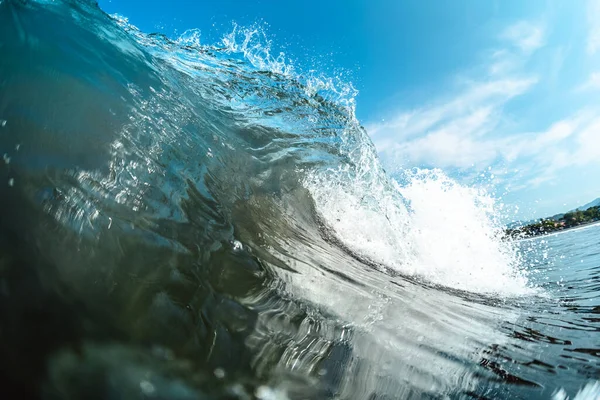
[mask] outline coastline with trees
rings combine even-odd
[[[585,210],[577,210],[565,213],[564,215],[557,217],[543,218],[536,222],[525,225],[507,229],[506,234],[509,238],[518,239],[544,235],[585,225],[600,221],[600,205],[589,208]]]

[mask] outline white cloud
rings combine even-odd
[[[580,112],[574,116],[554,123],[545,131],[529,134],[513,147],[513,160],[526,164],[529,175],[526,185],[535,186],[553,181],[557,172],[566,168],[580,166],[588,166],[594,163],[600,163],[600,118],[595,118],[596,112]]]
[[[600,71],[596,71],[596,72],[591,73],[588,79],[580,88],[580,90],[600,90]]]
[[[470,81],[452,94],[426,105],[407,110],[401,110],[385,122],[367,125],[367,129],[389,170],[406,166],[422,166],[461,170],[464,176],[474,176],[477,172],[501,164],[505,169],[520,170],[513,187],[525,188],[554,183],[560,169],[600,164],[600,118],[596,118],[599,110],[579,110],[557,121],[549,123],[547,128],[536,131],[525,131],[519,128],[519,121],[506,110],[516,98],[527,93],[537,86],[538,77],[527,72],[528,62],[535,50],[544,45],[544,30],[539,26],[524,21],[507,28],[501,35],[501,39],[510,42],[509,46],[487,52],[492,56],[476,70],[486,72]],[[600,72],[591,75],[586,87],[600,88]]]
[[[581,123],[575,119],[571,119],[569,120],[564,120],[554,123],[547,131],[537,134],[534,141],[531,142],[530,146],[535,149],[541,149],[559,142],[568,138],[573,134]]]
[[[439,167],[454,167],[464,169],[490,164],[502,154],[498,149],[498,139],[490,140],[487,136],[502,126],[508,119],[503,113],[504,106],[514,98],[528,92],[538,81],[537,77],[524,74],[518,71],[532,52],[543,45],[543,30],[541,26],[526,22],[520,22],[509,27],[500,34],[501,39],[510,43],[510,47],[490,51],[489,61],[479,67],[485,74],[477,79],[462,79],[463,83],[460,90],[447,98],[436,101],[431,104],[409,110],[402,110],[384,122],[367,125],[367,129],[384,158],[392,164],[405,163],[429,165]]]
[[[490,142],[473,140],[470,136],[459,135],[447,130],[442,129],[426,136],[399,146],[396,150],[399,150],[407,156],[415,163],[426,163],[431,160],[436,160],[436,166],[441,167],[447,167],[468,168],[475,164],[488,164],[498,155],[497,150]]]
[[[488,68],[489,74],[492,76],[502,76],[507,74],[516,69],[520,63],[520,57],[504,49],[493,51],[490,56],[490,64]]]
[[[600,166],[600,118],[595,117],[599,110],[589,110],[578,113],[574,116],[554,123],[545,131],[513,135],[503,145],[497,144],[504,158],[520,168],[519,177],[509,188],[513,191],[526,190],[545,185],[552,185],[557,183],[556,176],[561,170],[580,167],[587,168],[594,165]]]
[[[573,155],[574,162],[580,165],[585,165],[594,162],[600,162],[600,118],[597,118],[585,127],[578,135],[576,140],[578,147],[575,154]]]
[[[501,38],[510,42],[519,48],[524,52],[529,53],[538,49],[544,45],[544,29],[539,25],[538,25],[523,21],[511,26],[510,26],[501,34]]]
[[[471,84],[455,97],[444,101],[440,101],[436,104],[409,111],[403,111],[386,122],[367,125],[367,130],[377,143],[387,136],[395,140],[407,138],[425,133],[440,124],[447,123],[455,124],[468,117],[475,110],[488,109],[486,117],[491,117],[491,110],[499,107],[514,97],[522,94],[537,82],[537,78],[512,78],[508,79],[500,79],[481,82]],[[467,133],[471,133],[474,129],[468,129]]]
[[[587,43],[587,50],[589,54],[595,54],[598,49],[600,49],[600,0],[588,0],[587,14],[589,31]]]
[[[394,163],[399,161],[443,167],[468,168],[475,164],[476,166],[487,165],[499,156],[496,140],[490,141],[484,137],[497,129],[502,122],[502,108],[513,98],[526,92],[538,81],[534,78],[507,78],[502,79],[472,83],[454,98],[437,104],[401,113],[389,122],[366,126],[377,147],[386,159]]]

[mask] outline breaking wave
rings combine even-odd
[[[159,34],[144,34],[122,17],[105,15],[93,1],[0,1],[0,144],[5,160],[0,168],[1,260],[2,372],[8,385],[29,394],[68,399],[94,392],[188,399],[206,396],[229,398],[402,398],[506,394],[497,382],[532,383],[494,362],[512,340],[498,327],[517,323],[521,317],[520,304],[530,302],[539,292],[526,271],[518,243],[503,240],[495,199],[484,191],[462,186],[438,171],[406,170],[402,185],[386,174],[368,135],[355,116],[355,88],[342,80],[300,71],[275,51],[260,27],[235,27],[217,44],[203,44],[198,30],[187,31],[175,41]]]

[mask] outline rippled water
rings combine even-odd
[[[406,170],[399,183],[383,171],[368,135],[354,115],[356,92],[349,83],[297,71],[280,56],[275,57],[257,29],[237,27],[217,44],[201,45],[194,30],[175,40],[142,33],[121,17],[105,15],[93,1],[0,0],[0,151],[3,155],[0,181],[0,391],[15,391],[29,398],[309,399],[566,398],[583,389],[579,398],[597,398],[598,358],[598,225],[518,243],[503,241],[498,217],[501,208],[486,191],[461,186],[438,171]]]
[[[507,334],[518,341],[512,347],[520,350],[517,357],[510,357],[519,361],[518,370],[523,378],[539,385],[551,388],[552,384],[569,388],[568,392],[572,397],[587,378],[591,381],[598,379],[600,365],[599,361],[600,351],[599,345],[600,317],[599,297],[600,281],[600,225],[597,224],[572,230],[529,241],[523,241],[520,245],[535,273],[532,280],[544,290],[546,299],[528,306],[517,322]],[[588,394],[586,398],[599,398],[600,394],[597,386],[594,392]]]

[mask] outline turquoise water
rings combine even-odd
[[[141,32],[121,17],[105,15],[93,1],[44,1],[2,0],[0,10],[0,182],[0,391],[20,393],[19,398],[286,399],[427,399],[566,398],[588,385],[581,398],[595,398],[598,363],[598,285],[600,262],[598,225],[523,242],[502,241],[501,206],[484,190],[462,186],[438,171],[406,170],[400,184],[384,172],[369,136],[354,115],[356,91],[347,83],[321,75],[300,73],[273,53],[254,28],[237,27],[216,44],[200,45],[192,31],[177,40]]]

